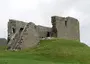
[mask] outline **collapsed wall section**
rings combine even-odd
[[[13,20],[9,20],[8,25],[8,43],[7,41],[8,45],[8,49],[14,50],[15,49],[23,49],[31,47],[34,47],[38,42],[39,44],[39,38],[37,32],[35,28],[36,25],[33,23],[26,23],[21,21]]]
[[[21,43],[22,41],[21,45],[22,43],[21,47],[22,49],[35,47],[39,42],[40,41],[39,36],[37,32],[35,27],[37,26],[35,24],[30,22],[31,23],[28,23],[26,28],[23,32],[23,35],[21,36],[22,38],[20,39],[22,39]]]
[[[28,23],[16,20],[10,19],[8,23],[8,49],[12,50],[17,49],[23,49],[30,48],[34,47],[39,43],[40,39],[44,38],[52,36],[51,35],[51,28],[42,26],[37,26],[33,23],[32,22]]]

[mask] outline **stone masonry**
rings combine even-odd
[[[65,17],[67,18],[63,17],[53,16],[51,19],[53,27],[52,28],[52,36],[55,37],[65,39],[76,40],[80,40],[79,27],[79,23],[77,19],[70,17]]]
[[[50,27],[46,27],[38,25],[37,27],[36,25],[36,29],[39,35],[39,38],[51,37],[51,28]]]
[[[47,27],[40,26],[36,26],[34,23],[30,22],[31,23],[26,23],[21,21],[10,19],[8,23],[8,49],[12,50],[19,49],[23,49],[35,47],[39,42],[41,38],[43,38],[47,37],[48,32],[50,32],[51,28]]]
[[[10,19],[8,23],[8,40],[7,38],[8,48],[9,50],[13,50],[20,49],[18,50],[25,49],[35,47],[36,47],[39,42],[42,38],[52,37],[64,39],[74,40],[78,40],[80,41],[79,27],[79,23],[77,19],[70,17],[65,17],[67,18],[63,17],[53,16],[51,17],[52,27],[53,28],[37,25],[33,24],[35,23],[30,22],[28,23],[21,21]]]

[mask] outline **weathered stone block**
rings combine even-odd
[[[22,33],[26,33],[28,34],[23,34],[22,37],[23,41],[21,46],[23,47],[21,47],[22,49],[35,47],[39,42],[40,41],[39,38],[38,34],[35,28],[36,25],[32,23],[28,23],[28,27],[26,28],[27,30],[28,31]]]

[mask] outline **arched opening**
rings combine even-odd
[[[20,28],[19,32],[22,32],[24,28]]]

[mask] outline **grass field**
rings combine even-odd
[[[0,47],[0,64],[90,64],[90,47],[89,47],[86,45],[77,41],[68,40],[60,39],[54,39],[52,40],[42,40],[38,46],[36,48],[24,50],[15,52],[16,51],[5,51],[5,48],[4,47]]]

